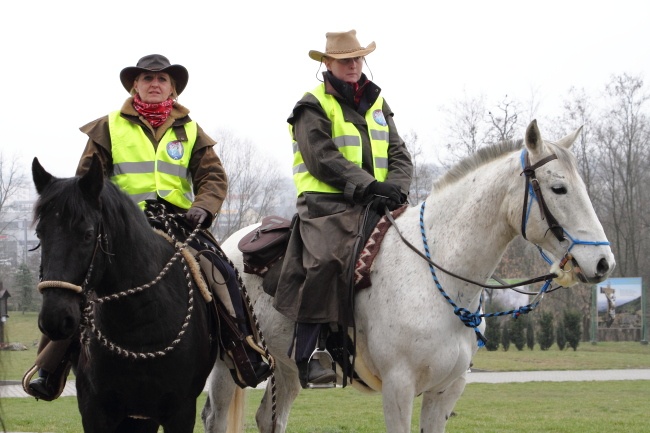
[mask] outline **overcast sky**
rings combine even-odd
[[[0,2],[0,49],[2,56],[0,75],[5,97],[0,107],[1,150],[5,158],[18,154],[26,172],[35,156],[51,173],[63,177],[72,176],[87,139],[77,128],[120,107],[127,95],[119,80],[119,71],[147,54],[160,53],[189,69],[189,83],[179,100],[209,135],[216,136],[218,130],[228,130],[241,139],[249,139],[260,151],[260,155],[291,173],[291,148],[285,121],[300,95],[317,85],[318,64],[307,56],[310,49],[325,50],[325,32],[355,29],[362,46],[375,41],[378,49],[368,56],[364,72],[382,88],[382,93],[395,113],[395,120],[400,133],[417,132],[421,142],[442,148],[443,116],[439,108],[468,95],[486,94],[489,103],[495,103],[505,95],[520,101],[529,100],[533,91],[541,104],[538,110],[541,117],[557,111],[570,86],[583,87],[590,93],[600,92],[612,75],[626,73],[647,78],[650,70],[650,4],[647,0],[537,1],[428,1],[418,0],[236,1],[109,1],[24,0]],[[425,149],[433,155],[441,149]],[[568,124],[567,131],[580,126]]]

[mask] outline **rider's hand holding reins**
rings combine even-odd
[[[193,227],[203,223],[206,219],[208,215],[207,211],[201,208],[197,207],[191,207],[187,212],[185,216],[189,220]]]
[[[381,212],[383,212],[384,207],[388,207],[389,210],[394,210],[401,206],[405,202],[406,196],[401,191],[400,186],[385,182],[373,181],[368,187],[368,194],[374,196],[372,204],[373,208]]]

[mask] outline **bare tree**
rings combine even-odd
[[[485,104],[485,96],[481,94],[477,97],[471,97],[464,93],[464,98],[453,102],[450,108],[444,109],[447,114],[447,126],[448,136],[445,146],[449,154],[448,162],[444,165],[448,166],[477,151],[479,147],[483,145],[486,137],[485,118],[486,109]]]
[[[520,110],[518,101],[510,100],[506,94],[504,98],[497,106],[496,109],[488,112],[488,120],[490,127],[487,133],[487,137],[488,141],[494,143],[511,139],[519,132],[519,116]]]
[[[600,156],[601,182],[604,186],[603,194],[607,208],[607,215],[604,220],[608,235],[613,243],[619,273],[624,276],[640,276],[647,267],[647,259],[642,255],[642,251],[648,251],[650,239],[650,231],[644,216],[650,206],[648,192],[646,186],[650,180],[647,168],[650,161],[650,127],[648,123],[647,106],[650,96],[644,88],[642,79],[625,74],[618,76],[613,76],[606,89],[609,105],[603,116],[598,132],[599,146],[602,150]]]
[[[441,168],[433,164],[427,162],[421,144],[418,140],[418,135],[414,130],[404,135],[404,140],[408,150],[411,155],[413,166],[413,177],[409,194],[409,202],[414,205],[421,202],[429,195],[434,179],[441,173]]]
[[[221,131],[216,134],[218,144],[216,150],[226,170],[229,185],[227,198],[212,228],[213,233],[220,240],[224,240],[233,233],[243,227],[260,221],[263,216],[279,213],[280,205],[284,203],[295,204],[291,199],[291,191],[287,185],[286,178],[282,177],[276,164],[271,163],[259,153],[250,141],[234,137],[230,131]]]
[[[581,176],[593,201],[599,197],[597,193],[599,185],[595,178],[598,161],[599,148],[594,128],[595,121],[594,116],[594,112],[595,108],[591,100],[586,94],[584,89],[578,89],[572,86],[569,90],[569,98],[564,101],[563,106],[563,113],[558,122],[561,125],[568,125],[570,129],[576,128],[582,126],[582,130],[578,138],[572,147],[573,152],[576,157]],[[566,130],[564,131],[557,131],[559,137],[571,131]]]
[[[26,181],[18,157],[15,156],[7,158],[0,150],[0,216],[5,216],[7,206],[26,185]],[[0,233],[2,233],[10,221],[5,221],[4,218],[0,218]]]

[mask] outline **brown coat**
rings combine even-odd
[[[213,148],[216,143],[198,126],[197,139],[192,152],[189,167],[191,173],[195,199],[193,205],[208,211],[211,218],[210,223],[219,211],[226,197],[228,184],[226,172]],[[111,140],[108,123],[108,116],[104,116],[81,127],[81,131],[88,135],[89,139],[81,157],[77,170],[77,175],[83,174],[88,170],[93,154],[97,153],[102,161],[107,176],[111,176],[113,169],[113,163],[111,153]],[[122,117],[140,126],[150,140],[155,150],[165,132],[171,127],[183,125],[191,121],[188,109],[180,104],[175,103],[170,116],[164,124],[155,129],[133,108],[133,98],[128,98],[124,103],[121,109]]]
[[[373,174],[370,141],[364,113],[359,112],[333,89],[326,79],[326,91],[337,96],[346,120],[355,124],[361,133],[364,160],[361,168],[347,160],[336,147],[331,136],[332,127],[331,122],[315,97],[308,93],[297,103],[288,122],[294,126],[294,134],[306,167],[312,175],[344,192],[340,194],[306,193],[297,198],[297,209],[299,220],[292,234],[274,301],[275,309],[296,322],[317,323],[338,322],[345,325],[350,323],[352,313],[349,293],[355,245],[363,225],[362,217],[368,201],[367,186],[375,180]],[[397,131],[393,118],[393,113],[385,100],[382,110],[389,127],[388,172],[386,182],[398,185],[404,195],[408,195],[412,173],[411,157]],[[370,106],[379,95],[380,89],[372,82],[367,90],[371,95]]]

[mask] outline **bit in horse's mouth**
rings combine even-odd
[[[596,284],[601,282],[606,279],[608,274],[606,273],[603,275],[597,274],[590,278],[585,275],[576,259],[574,257],[571,261],[573,269],[572,270],[575,274],[580,282],[586,284]]]

